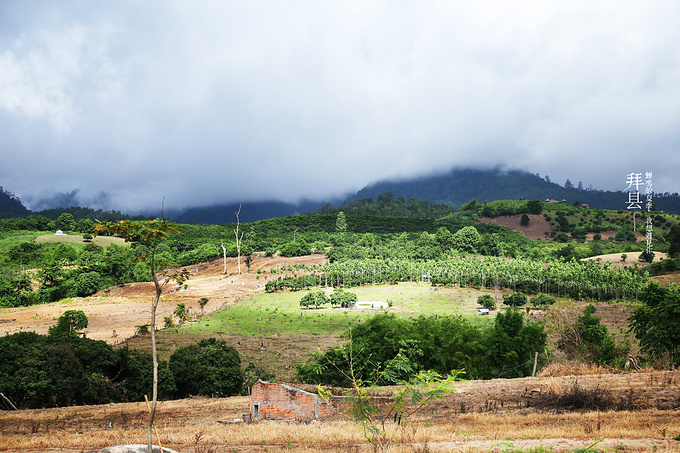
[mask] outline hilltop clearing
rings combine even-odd
[[[524,233],[527,238],[531,240],[546,240],[550,238],[549,234],[552,230],[551,223],[545,219],[542,215],[528,214],[530,220],[528,226],[521,225],[521,215],[504,215],[492,218],[484,217],[479,219],[479,223],[491,223],[507,227],[507,228]]]
[[[648,263],[641,262],[639,258],[642,252],[628,252],[624,253],[618,253],[594,256],[584,259],[589,260],[597,260],[602,264],[603,264],[609,261],[613,267],[623,267],[646,266]],[[654,252],[654,258],[653,262],[659,262],[667,257],[667,253],[658,252]],[[624,259],[621,255],[626,255]]]

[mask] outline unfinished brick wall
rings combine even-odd
[[[253,420],[262,420],[266,419],[273,420],[312,419],[329,417],[336,414],[336,408],[332,402],[321,399],[319,395],[281,384],[268,383],[260,380],[253,385],[250,398],[250,407]]]

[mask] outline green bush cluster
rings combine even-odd
[[[493,323],[488,325],[473,323],[459,316],[438,316],[401,319],[392,314],[379,314],[353,327],[349,335],[350,340],[345,346],[332,348],[325,353],[317,352],[310,363],[297,366],[297,379],[304,382],[340,386],[350,386],[350,367],[362,382],[372,382],[382,374],[379,384],[388,385],[406,381],[417,372],[430,370],[445,375],[452,370],[464,369],[467,377],[473,379],[484,379],[500,377],[512,378],[525,376],[532,373],[535,352],[544,352],[546,335],[540,325],[526,320],[519,310],[511,309],[504,313],[499,313]]]
[[[72,334],[69,326],[65,325],[51,331],[49,335],[40,335],[33,332],[22,332],[0,337],[0,391],[21,409],[76,405],[99,404],[144,400],[144,395],[149,395],[152,387],[152,355],[124,347],[115,350],[105,342],[85,338]],[[243,374],[238,353],[231,347],[214,339],[207,339],[198,344],[180,348],[171,356],[170,362],[159,362],[159,395],[161,399],[183,398],[189,395],[222,396],[238,395],[242,390]]]

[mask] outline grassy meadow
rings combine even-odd
[[[404,283],[396,285],[383,285],[352,288],[347,290],[356,293],[359,301],[387,302],[391,305],[386,309],[350,309],[326,306],[318,309],[300,307],[300,299],[310,291],[271,293],[261,293],[227,306],[216,312],[174,330],[186,333],[229,333],[247,335],[344,333],[353,324],[366,319],[376,313],[388,312],[405,318],[437,314],[442,315],[460,315],[477,319],[477,297],[485,292],[470,289],[434,288],[426,283]]]

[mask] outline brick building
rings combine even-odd
[[[315,419],[331,417],[337,413],[336,403],[322,399],[319,395],[285,385],[265,382],[260,380],[253,385],[250,398],[250,407],[252,420],[276,420]]]

